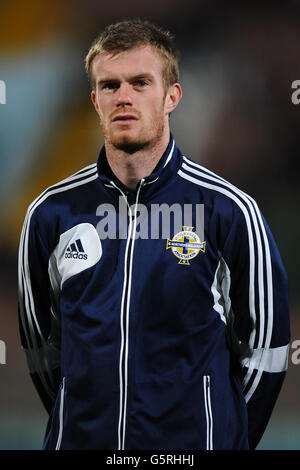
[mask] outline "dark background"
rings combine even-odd
[[[290,282],[292,345],[300,337],[299,240],[299,189],[300,107],[292,102],[292,82],[300,78],[300,1],[273,2],[233,2],[165,0],[148,2],[116,0],[105,1],[87,0],[47,1],[20,0],[16,2],[2,0],[0,7],[0,79],[6,83],[6,104],[0,104],[0,339],[6,343],[6,364],[0,365],[0,449],[37,449],[41,447],[47,417],[29,378],[24,354],[20,346],[17,317],[17,253],[20,234],[27,206],[43,189],[96,160],[99,149],[103,141],[96,114],[90,101],[88,84],[84,69],[84,58],[93,40],[107,23],[124,18],[136,17],[147,18],[170,29],[176,35],[176,42],[181,54],[181,82],[183,89],[183,99],[171,118],[171,127],[177,142],[184,153],[233,183],[256,199],[276,239]],[[293,363],[291,350],[288,374],[269,425],[259,447],[263,449],[300,449],[300,412],[298,404],[300,388],[300,365]]]

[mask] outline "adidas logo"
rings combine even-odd
[[[85,252],[80,239],[78,239],[74,241],[76,242],[71,243],[68,247],[65,253],[65,258],[69,258],[86,260],[88,259],[88,255]]]

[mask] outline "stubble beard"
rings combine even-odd
[[[161,139],[164,133],[165,126],[164,119],[164,115],[162,109],[158,119],[153,119],[151,123],[151,127],[147,130],[143,130],[135,137],[131,137],[127,134],[114,136],[110,134],[103,122],[100,119],[100,125],[105,141],[114,148],[123,152],[131,155],[142,150],[153,148]]]

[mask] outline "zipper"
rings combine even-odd
[[[55,450],[59,450],[61,445],[62,436],[63,428],[63,422],[64,402],[65,382],[65,377],[63,377],[62,384],[60,392],[60,399],[59,418],[59,430],[57,442],[55,449]]]
[[[142,179],[137,190],[135,204],[133,212],[123,191],[111,180],[111,184],[121,193],[125,200],[128,207],[129,215],[129,225],[125,252],[124,271],[124,279],[121,304],[120,319],[121,341],[119,365],[120,397],[120,405],[118,429],[118,450],[125,450],[125,444],[126,423],[127,405],[128,371],[128,356],[129,334],[129,313],[131,290],[132,270],[136,228],[136,216],[138,200],[141,188],[144,183],[144,179]]]
[[[206,450],[213,450],[213,420],[212,416],[211,397],[211,389],[210,376],[206,374],[203,378],[204,400],[205,405],[206,423]]]

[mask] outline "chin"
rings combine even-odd
[[[131,154],[136,152],[145,148],[149,145],[149,141],[136,138],[132,138],[124,135],[124,136],[114,139],[111,140],[111,143],[116,149],[121,150],[127,153]]]

